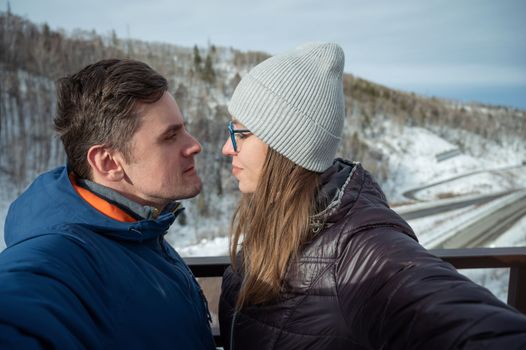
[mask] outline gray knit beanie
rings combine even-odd
[[[341,138],[345,111],[342,79],[344,63],[344,53],[339,45],[332,43],[308,43],[288,52],[269,58],[252,69],[240,82],[234,92],[228,107],[230,114],[270,147],[303,168],[317,172],[323,172],[331,165]]]

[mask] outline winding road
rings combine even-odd
[[[526,188],[518,188],[513,190],[481,195],[464,196],[439,200],[431,202],[423,202],[406,207],[394,208],[404,219],[409,220],[433,215],[471,205],[481,205],[492,201],[499,200],[495,205],[491,207],[481,215],[465,222],[460,222],[454,233],[435,243],[430,248],[460,248],[481,247],[489,244],[510,228],[513,224],[526,215]],[[525,167],[523,164],[493,169],[474,171],[419,187],[403,192],[404,196],[413,200],[420,201],[415,195],[420,191],[473,175],[487,172],[494,173]]]

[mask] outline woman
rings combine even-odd
[[[389,208],[384,195],[375,181],[359,164],[340,159],[333,160],[339,143],[345,114],[342,80],[344,56],[340,46],[330,44],[309,44],[266,60],[254,68],[241,80],[228,106],[234,120],[228,124],[230,135],[223,148],[223,153],[232,157],[232,173],[238,181],[243,197],[233,219],[231,242],[232,267],[225,272],[220,303],[220,322],[221,332],[227,349],[391,349],[518,348],[526,346],[526,317],[496,299],[490,292],[457,273],[454,268],[421,247],[409,225]]]

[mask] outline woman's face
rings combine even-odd
[[[230,135],[223,146],[222,151],[224,155],[232,157],[232,173],[239,183],[239,190],[244,194],[254,193],[258,184],[259,179],[261,175],[268,148],[266,144],[250,132],[243,133],[235,133],[237,148],[237,153],[234,149]],[[247,129],[244,125],[234,120],[233,125],[233,130],[238,130]]]

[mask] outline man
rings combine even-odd
[[[206,302],[200,288],[182,259],[164,240],[167,230],[182,209],[175,200],[197,196],[201,189],[201,181],[195,170],[194,156],[201,151],[201,146],[185,129],[183,117],[175,100],[167,91],[167,80],[143,63],[131,60],[104,60],[86,67],[76,74],[60,79],[58,83],[58,108],[55,127],[62,138],[69,164],[41,175],[10,207],[5,224],[6,249],[0,255],[0,348],[115,349],[214,349]]]

